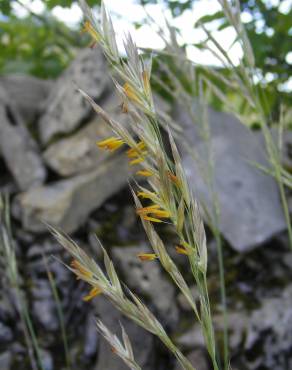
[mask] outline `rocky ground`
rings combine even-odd
[[[60,228],[68,233],[98,260],[102,255],[96,244],[95,235],[100,238],[112,257],[124,282],[142,296],[198,370],[210,369],[200,332],[186,303],[155,262],[144,264],[137,260],[136,253],[147,247],[144,232],[136,217],[127,183],[131,174],[127,162],[122,155],[111,155],[97,150],[95,142],[110,135],[109,129],[101,119],[93,115],[89,106],[76,90],[76,84],[80,86],[110,113],[127,124],[125,115],[120,113],[119,100],[114,94],[105,63],[98,51],[87,50],[82,52],[63,75],[56,82],[42,81],[28,76],[5,76],[0,78],[0,191],[11,195],[13,231],[17,247],[17,255],[23,290],[29,303],[29,309],[37,331],[46,370],[65,369],[65,359],[56,305],[44,262],[45,255],[61,298],[73,369],[116,370],[125,368],[99,336],[94,325],[94,317],[98,316],[115,331],[119,332],[119,320],[123,323],[132,340],[137,361],[145,369],[158,370],[179,369],[174,360],[157,340],[121,316],[102,296],[89,303],[82,302],[87,287],[75,278],[57,259],[68,262],[68,257],[47,232],[44,221]],[[230,328],[230,345],[233,369],[241,370],[292,369],[292,255],[288,249],[287,233],[275,182],[272,178],[260,173],[248,161],[255,161],[266,166],[263,143],[259,132],[249,132],[235,117],[209,109],[209,116],[215,163],[215,186],[221,206],[222,220],[220,227],[225,242],[224,249]],[[22,328],[10,289],[1,277],[0,314],[0,370],[25,370],[30,368]],[[205,148],[195,127],[179,106],[173,107],[157,98],[158,109],[171,116],[184,127],[189,146],[195,146],[204,162]],[[209,286],[217,331],[220,337],[222,326],[222,314],[220,310],[216,247],[209,230]],[[181,147],[184,163],[190,183],[199,198],[210,204],[210,195],[207,191],[199,169],[185,149]],[[284,143],[284,160],[291,169],[291,134],[286,133]],[[169,245],[174,243],[175,238],[168,226],[161,226],[161,232]],[[175,256],[182,270],[189,271],[185,259],[181,256]],[[186,273],[188,281],[192,285],[191,275]]]

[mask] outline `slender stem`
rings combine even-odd
[[[61,302],[58,291],[57,289],[55,280],[49,268],[46,256],[43,253],[43,258],[49,281],[55,301],[60,324],[62,340],[63,340],[64,349],[67,368],[68,369],[72,368],[71,367],[70,355],[69,353],[68,342],[66,333],[65,322]]]
[[[208,314],[210,318],[209,320],[211,324],[210,333],[212,349],[213,352],[212,357],[213,364],[214,370],[219,370],[219,369],[216,358],[216,353],[215,336],[212,321],[211,310],[210,306],[210,302],[208,292],[207,278],[205,274],[204,277],[204,286],[205,296],[207,303],[208,310]]]
[[[21,297],[21,293],[18,286],[16,287],[18,298],[19,296],[20,302],[20,311],[21,309],[23,315],[30,335],[33,345],[36,355],[39,367],[41,370],[45,370],[43,364],[39,346],[38,342],[33,325],[29,314],[27,308],[26,303]]]
[[[192,255],[189,258],[192,273],[199,291],[200,298],[203,302],[201,310],[206,310],[201,312],[201,315],[203,333],[207,349],[212,361],[213,367],[214,370],[219,370],[216,358],[216,349],[214,332],[212,320],[211,315],[210,302],[208,292],[207,281],[205,273],[202,279],[200,278],[196,264],[196,262]],[[208,313],[206,314],[202,313],[203,312]]]
[[[262,107],[258,98],[257,94],[255,94],[257,99],[257,104],[260,114],[261,120],[261,124],[266,145],[266,149],[270,160],[270,163],[274,169],[275,178],[279,189],[281,202],[282,204],[284,215],[287,226],[289,242],[289,246],[292,251],[292,228],[290,215],[286,197],[285,193],[283,177],[282,178],[281,169],[282,167],[279,154],[277,148],[276,148],[267,125]]]
[[[216,244],[219,272],[220,296],[223,314],[223,343],[224,365],[224,370],[227,370],[229,367],[229,350],[228,327],[228,319],[227,300],[225,278],[224,259],[223,255],[222,240],[219,229],[220,221],[220,209],[217,195],[212,186],[212,194],[214,210],[215,218],[213,228],[213,233],[215,238]]]
[[[285,193],[283,181],[282,177],[281,172],[278,166],[274,166],[275,173],[278,184],[280,195],[281,200],[285,218],[287,226],[288,232],[289,244],[291,251],[292,249],[292,231],[291,220],[289,210]]]
[[[218,260],[219,272],[220,292],[220,296],[223,313],[223,339],[224,361],[224,370],[228,370],[229,356],[228,324],[227,300],[226,296],[225,277],[224,262],[222,246],[222,240],[220,232],[220,219],[221,217],[220,206],[217,193],[214,187],[215,186],[214,179],[214,164],[210,134],[210,130],[208,118],[206,115],[206,107],[204,103],[202,103],[202,121],[205,128],[205,134],[203,137],[206,147],[208,154],[207,163],[207,167],[208,175],[206,180],[208,185],[212,200],[213,212],[213,218],[211,227],[215,238]],[[202,89],[200,89],[201,94]]]
[[[27,349],[30,363],[32,370],[38,370],[37,364],[35,359],[32,341],[26,324],[26,320],[19,301],[18,293],[18,289],[15,289],[16,300],[17,304],[16,310],[18,311],[20,318],[22,328]]]
[[[221,302],[223,310],[223,319],[224,323],[223,330],[223,334],[224,356],[224,369],[227,370],[228,368],[229,359],[228,326],[228,317],[227,304],[226,295],[225,278],[224,263],[223,259],[222,240],[220,235],[216,232],[215,236],[217,248],[218,260],[219,269],[220,287]]]

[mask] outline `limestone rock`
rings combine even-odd
[[[92,211],[96,209],[109,197],[125,185],[130,174],[129,165],[124,155],[117,155],[102,163],[95,171],[47,185],[37,187],[30,191],[20,194],[17,198],[14,205],[14,213],[20,213],[21,220],[24,228],[32,231],[39,232],[45,231],[46,227],[43,222],[46,222],[61,229],[65,232],[70,233],[75,231],[86,221],[87,217]]]
[[[12,104],[8,102],[7,97],[1,89],[0,94],[0,150],[8,168],[15,179],[18,185],[21,190],[26,190],[31,187],[42,184],[44,182],[46,175],[46,171],[36,144],[31,137],[22,120],[17,110]]]
[[[82,51],[67,70],[61,75],[52,88],[48,100],[46,104],[47,108],[39,121],[40,136],[42,143],[47,144],[54,136],[71,132],[78,127],[83,120],[87,117],[91,111],[91,107],[77,90],[77,87],[81,88],[92,97],[96,99],[103,97],[109,85],[109,78],[106,69],[106,63],[99,49],[87,49]]]
[[[51,87],[53,82],[49,80],[43,80],[32,76],[11,74],[12,75],[0,76],[0,86],[3,88],[7,95],[8,100],[13,103],[19,112],[22,119],[26,122],[30,122],[34,120],[44,107],[43,106],[50,92]]]
[[[2,345],[11,342],[13,338],[13,334],[12,330],[8,326],[1,322],[0,323],[0,344]]]
[[[32,309],[33,315],[36,321],[40,323],[47,332],[56,331],[59,327],[59,323],[57,314],[56,309],[56,303],[53,296],[51,287],[49,281],[42,279],[35,279],[34,282],[35,286],[33,286],[32,290],[32,294],[33,300]]]
[[[0,354],[0,366],[1,370],[9,370],[11,369],[12,361],[12,355],[11,353],[7,351]]]
[[[143,296],[148,297],[150,301],[158,311],[160,320],[166,320],[169,326],[176,326],[178,319],[178,309],[175,300],[175,290],[173,285],[163,275],[158,264],[154,261],[150,263],[141,262],[137,257],[137,253],[146,252],[148,248],[144,246],[139,247],[116,247],[112,249],[112,256],[114,261],[123,274],[125,283],[136,292],[138,292]]]
[[[179,306],[183,311],[192,312],[194,311],[185,297],[183,293],[180,292],[177,298]],[[199,300],[199,293],[197,288],[194,284],[194,286],[191,286],[190,288],[192,295],[196,301]]]
[[[83,128],[75,134],[67,138],[62,139],[49,146],[44,155],[45,160],[52,169],[63,176],[69,176],[88,171],[97,168],[100,163],[110,156],[110,153],[98,149],[95,142],[113,135],[111,130],[109,127],[100,117],[97,116]],[[122,123],[126,123],[127,115],[121,113],[121,109],[118,107],[120,102],[116,95],[110,95],[103,104],[103,107],[106,111],[111,112],[112,117]]]
[[[250,316],[248,321],[247,334],[244,346],[247,353],[257,353],[257,356],[248,357],[249,369],[259,369],[260,367],[269,369],[280,370],[286,368],[288,363],[292,364],[291,348],[292,350],[292,311],[291,307],[292,293],[292,286],[288,285],[277,297],[264,299],[262,303],[262,307],[254,311]],[[256,352],[259,347],[261,351]]]
[[[52,354],[47,350],[43,349],[41,349],[41,353],[42,365],[44,369],[45,370],[54,370],[54,362]]]
[[[250,162],[256,162],[263,166],[268,166],[264,148],[258,139],[257,135],[250,131],[234,117],[228,114],[209,109],[208,113],[210,126],[212,154],[214,161],[214,188],[219,200],[221,212],[220,230],[235,250],[245,252],[263,243],[286,228],[277,186],[273,178],[264,174],[254,167]],[[177,121],[184,127],[184,133],[189,149],[195,148],[199,160],[195,160],[184,147],[180,149],[184,152],[183,163],[190,184],[196,196],[211,210],[211,194],[202,176],[203,171],[207,170],[207,160],[208,156],[205,143],[201,138],[198,125],[191,122],[189,117],[182,109],[177,109],[175,116]]]
[[[229,346],[232,351],[235,352],[237,351],[245,337],[246,329],[248,325],[249,321],[249,317],[245,311],[229,312],[228,316],[229,338]],[[196,322],[191,328],[180,336],[177,341],[183,350],[193,350],[199,348],[205,348],[205,344],[204,339],[200,325]],[[215,332],[222,332],[224,327],[224,322],[223,315],[214,315],[213,320],[214,328]]]
[[[93,358],[96,354],[97,353],[98,347],[100,340],[98,332],[96,326],[94,325],[96,318],[91,314],[90,313],[87,317],[86,322],[84,340],[84,348],[83,352],[85,357],[89,358]]]
[[[209,370],[210,368],[205,351],[202,349],[200,348],[192,351],[186,356],[190,362],[195,368],[195,369],[202,370]],[[180,364],[177,362],[174,370],[180,370],[181,368]]]
[[[182,349],[187,351],[190,350],[200,347],[204,347],[204,338],[201,331],[199,324],[196,324],[180,336],[177,340],[177,342]]]

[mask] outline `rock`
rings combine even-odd
[[[204,339],[199,324],[196,324],[193,326],[187,331],[180,336],[177,340],[178,345],[184,350],[189,351],[187,350],[192,350],[199,347],[204,347]]]
[[[12,361],[12,356],[10,352],[6,351],[6,352],[0,354],[0,369],[3,370],[9,370],[11,369]]]
[[[248,325],[248,316],[245,311],[240,311],[236,312],[228,312],[229,341],[229,345],[231,350],[235,352],[241,346],[246,334],[246,329]],[[181,347],[182,349],[187,351],[192,350],[199,348],[205,348],[204,339],[201,329],[200,325],[196,322],[192,327],[178,338],[177,342]],[[222,315],[213,316],[213,320],[214,328],[215,332],[220,332],[222,333],[224,325],[224,320]]]
[[[95,300],[96,304],[96,310],[99,317],[107,327],[121,339],[120,323],[123,325],[130,339],[133,349],[136,362],[140,365],[143,370],[152,370],[156,368],[156,363],[154,343],[154,339],[152,335],[141,328],[131,321],[123,317],[121,313],[114,308],[110,302],[103,297],[100,297]],[[110,347],[106,341],[103,338],[100,342],[98,354],[98,360],[94,370],[125,370],[129,368],[111,351]]]
[[[49,281],[44,279],[40,279],[36,281],[36,285],[33,289],[32,293],[33,297],[33,305],[32,303],[33,314],[35,318],[43,327],[47,332],[58,331],[59,325],[58,317],[56,309],[56,303],[53,296]]]
[[[179,293],[177,298],[178,302],[178,303],[180,307],[183,311],[193,312],[193,310],[190,305],[186,298],[185,297],[183,293]],[[199,295],[198,290],[196,286],[191,286],[190,288],[192,295],[196,301],[199,300]]]
[[[186,356],[190,362],[195,368],[195,369],[202,370],[209,370],[210,368],[209,363],[208,363],[205,351],[202,349],[197,349],[192,351]],[[181,366],[178,364],[177,362],[174,370],[181,370]]]
[[[283,134],[283,140],[282,157],[283,161],[282,161],[285,168],[291,173],[292,169],[292,130],[288,130],[290,131],[285,131]]]
[[[126,285],[128,286],[140,295],[149,298],[150,302],[157,310],[159,314],[159,318],[166,321],[167,324],[172,327],[176,326],[178,319],[178,309],[175,300],[175,292],[174,287],[169,280],[166,279],[161,270],[157,262],[142,262],[137,258],[137,254],[148,250],[148,247],[143,246],[139,247],[116,247],[112,248],[112,257],[118,269],[122,272]]]
[[[229,334],[229,348],[233,358],[231,364],[242,363],[244,368],[249,370],[270,369],[277,370],[289,368],[285,365],[292,362],[292,357],[291,353],[292,345],[292,311],[291,307],[292,293],[292,285],[290,284],[274,297],[263,299],[261,307],[250,312],[246,311],[228,312]],[[199,324],[195,324],[191,329],[178,338],[177,342],[182,349],[186,351],[192,351],[201,348],[205,348],[204,343]],[[223,319],[222,315],[215,315],[213,319],[215,330],[217,333],[223,329]]]
[[[52,85],[52,81],[39,79],[35,77],[27,75],[13,75],[0,76],[0,86],[3,88],[7,95],[8,100],[13,102],[16,108],[19,112],[22,118],[26,122],[32,122],[37,116],[40,112],[43,107],[43,105],[49,94]]]
[[[49,239],[45,239],[44,241],[37,244],[32,244],[29,249],[27,253],[27,257],[30,263],[33,260],[41,260],[43,265],[43,258],[42,260],[43,255],[47,256],[49,260],[50,259],[49,257],[53,255],[58,255],[59,253],[63,251],[59,244]],[[49,261],[52,262],[54,261]]]
[[[46,105],[47,107],[39,122],[40,137],[43,144],[47,144],[53,137],[57,135],[70,133],[79,126],[82,121],[87,118],[91,110],[90,106],[78,91],[74,83],[95,99],[99,99],[104,96],[109,85],[109,76],[107,72],[106,62],[99,49],[92,50],[86,49],[81,51],[77,58],[73,61],[70,67],[61,75],[52,88]]]
[[[35,318],[43,327],[46,331],[51,332],[58,330],[59,326],[56,310],[55,303],[51,297],[50,299],[38,300],[34,301],[33,304],[33,314]]]
[[[262,244],[269,239],[286,228],[277,186],[274,179],[255,168],[250,162],[256,162],[263,166],[268,166],[264,148],[259,142],[257,135],[250,131],[233,116],[222,112],[217,112],[210,108],[208,112],[210,126],[212,154],[214,161],[214,188],[217,194],[220,205],[221,215],[220,230],[233,248],[240,252],[244,252]],[[184,136],[189,148],[196,148],[199,161],[193,159],[186,149],[182,147],[183,154],[183,164],[191,187],[202,202],[211,210],[211,195],[202,176],[203,171],[207,169],[207,152],[205,142],[202,141],[199,131],[198,125],[191,122],[189,117],[183,110],[178,108],[175,113],[176,120],[181,123],[184,129]]]
[[[34,234],[27,231],[22,229],[23,228],[19,228],[14,231],[14,238],[20,242],[23,246],[23,249],[25,245],[26,246],[30,247],[34,242]]]
[[[3,194],[12,194],[18,191],[18,187],[15,183],[12,174],[8,169],[3,157],[2,158],[1,149],[0,147],[0,174],[1,172],[0,181],[0,192]]]
[[[292,362],[292,357],[291,353],[292,347],[292,310],[291,306],[292,296],[292,285],[289,285],[276,297],[264,299],[262,303],[262,307],[254,311],[250,316],[248,322],[246,339],[244,345],[246,352],[247,362],[251,370],[262,368],[277,370],[288,368],[287,364]]]
[[[68,233],[74,232],[86,221],[87,217],[92,211],[96,209],[109,197],[125,185],[130,174],[130,169],[127,160],[124,155],[118,154],[119,155],[113,156],[103,163],[94,171],[67,180],[63,180],[46,186],[42,186],[35,188],[31,191],[20,194],[16,199],[14,207],[14,214],[20,212],[20,216],[24,228],[35,232],[42,232],[47,229],[44,222],[59,228]]]
[[[95,323],[95,317],[91,314],[87,317],[85,330],[84,351],[84,355],[88,358],[93,358],[96,354],[98,349],[99,337],[97,329]]]
[[[41,350],[41,357],[42,365],[44,369],[45,370],[54,370],[54,363],[52,355],[49,351],[42,349]]]
[[[36,144],[31,137],[14,106],[13,106],[7,102],[4,92],[1,89],[0,94],[0,152],[1,152],[6,164],[21,190],[26,190],[31,187],[42,184],[44,182],[46,175],[46,171],[41,158]]]
[[[98,165],[111,155],[110,153],[98,149],[95,142],[113,135],[111,130],[108,125],[100,117],[96,116],[93,120],[75,134],[67,138],[62,139],[51,145],[50,145],[43,155],[47,163],[54,171],[63,176],[70,176],[89,171],[98,167]],[[120,101],[116,95],[110,95],[103,104],[104,109],[109,112],[116,112],[110,116],[122,123],[126,123],[127,115],[123,114],[118,106]]]
[[[2,344],[9,343],[13,338],[13,334],[11,329],[7,326],[1,322],[0,323],[0,344]]]
[[[0,321],[7,322],[14,320],[17,315],[17,314],[14,307],[13,307],[9,298],[8,294],[2,294],[2,296],[0,299]]]

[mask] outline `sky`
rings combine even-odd
[[[123,53],[123,38],[126,33],[130,32],[139,47],[151,48],[158,49],[163,48],[163,42],[154,28],[144,24],[139,30],[135,29],[133,23],[140,22],[144,19],[146,14],[144,9],[133,0],[104,0],[106,6],[113,19],[119,47]],[[193,25],[202,16],[208,14],[212,14],[220,10],[220,6],[217,0],[202,0],[194,3],[193,8],[185,11],[181,16],[171,22],[181,30],[182,42],[197,43],[204,40],[205,36],[203,31],[198,29],[194,29]],[[238,43],[234,42],[236,32],[230,27],[219,32],[214,30],[213,34],[222,47],[227,51],[232,61],[236,64],[241,56],[241,49]],[[78,5],[74,4],[69,8],[55,7],[52,12],[55,17],[72,27],[78,27],[83,15]],[[199,64],[219,66],[222,64],[209,51],[203,52],[193,47],[189,47],[187,52],[190,59]],[[171,20],[169,12],[160,4],[148,4],[145,9],[162,28],[165,15]],[[36,13],[40,13],[45,9],[42,0],[22,0],[20,1]],[[279,5],[279,0],[266,0],[271,6],[279,6],[280,11],[284,13],[289,11],[291,6],[292,0],[285,0]],[[15,3],[15,12],[20,16],[26,16],[26,11],[20,6]],[[242,13],[242,21],[247,23],[250,19],[250,14],[246,13]],[[292,63],[292,51],[286,56],[288,63]],[[292,90],[292,76],[287,86]],[[257,27],[261,27],[260,20]]]
[[[142,21],[146,14],[144,9],[133,0],[105,0],[106,6],[113,19],[119,47],[122,49],[123,45],[122,41],[125,34],[130,32],[139,47],[146,47],[157,49],[163,48],[163,42],[156,31],[151,27],[147,25],[142,26],[140,29],[136,30],[132,24]],[[216,0],[205,0],[194,3],[193,9],[185,11],[182,16],[178,17],[172,24],[180,28],[183,41],[191,43],[198,43],[204,39],[204,32],[193,27],[194,23],[203,15],[215,13],[221,8]],[[78,5],[74,4],[69,8],[55,7],[52,12],[56,17],[71,27],[76,27],[82,18],[82,14]],[[204,64],[220,65],[217,59],[209,52],[202,52],[194,48],[189,48],[188,55],[195,63]],[[159,25],[163,25],[163,20],[165,15],[171,17],[163,6],[164,5],[150,4],[146,6],[146,10],[155,20]],[[233,42],[235,37],[235,33],[230,27],[221,32],[216,34],[216,38],[227,51]],[[44,9],[43,1],[38,0],[20,0],[27,6],[36,13],[41,13]],[[236,43],[229,52],[230,56],[235,63],[241,51],[239,46]],[[25,10],[16,4],[14,9],[19,16],[27,14]]]

